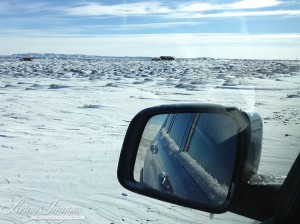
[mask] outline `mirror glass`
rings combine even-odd
[[[134,171],[134,177],[136,181],[141,183],[143,187],[148,188],[155,189],[163,193],[173,195],[183,199],[211,206],[221,206],[226,200],[230,188],[237,151],[238,139],[238,134],[241,130],[238,124],[231,116],[221,113],[178,113],[176,114],[163,114],[154,116],[150,119],[145,127],[139,146]]]

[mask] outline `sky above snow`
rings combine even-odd
[[[178,57],[205,57],[279,59],[300,59],[300,2],[293,0],[249,0],[227,1],[195,1],[191,0],[183,1],[150,1],[110,0],[100,1],[68,0],[25,0],[21,1],[9,0],[1,0],[0,5],[0,55],[6,55],[16,53],[27,53],[31,52],[46,53],[86,54],[108,56],[148,56],[171,55]]]

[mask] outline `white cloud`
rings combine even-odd
[[[277,6],[283,3],[281,1],[273,0],[242,0],[242,1],[227,5],[229,9],[255,9],[259,8],[272,7]]]
[[[222,4],[200,3],[191,2],[177,3],[171,3],[163,5],[162,3],[156,2],[129,3],[125,4],[105,5],[97,3],[90,3],[66,9],[65,13],[68,15],[87,16],[125,16],[158,15],[185,15],[185,17],[193,16],[194,13],[204,12],[208,12],[214,10],[225,11],[238,10],[253,9],[257,9],[269,7],[274,7],[284,3],[280,1],[276,0],[243,0],[238,2],[230,4]],[[236,14],[232,14],[233,16]]]
[[[250,11],[249,10],[261,9],[270,7],[274,7],[287,3],[279,0],[242,0],[237,2],[229,4],[212,4],[215,2],[170,2],[162,3],[158,1],[153,1],[134,3],[113,4],[107,5],[100,3],[82,3],[76,6],[60,5],[55,5],[54,3],[46,2],[33,2],[21,4],[14,1],[6,1],[0,2],[0,12],[6,14],[11,15],[18,14],[23,15],[27,13],[32,13],[42,11],[52,11],[52,16],[60,16],[64,15],[71,16],[84,16],[93,17],[97,16],[102,17],[113,16],[118,17],[127,16],[125,17],[134,16],[162,16],[172,18],[198,18],[221,17],[250,16],[286,15],[293,16],[299,16],[298,9],[290,10],[283,10],[278,7],[276,8],[270,8],[264,12]],[[248,10],[245,12],[239,11],[241,10]]]
[[[180,27],[195,26],[205,23],[203,22],[199,22],[187,21],[185,22],[172,22],[150,23],[140,23],[128,24],[128,23],[109,25],[110,24],[98,25],[89,25],[71,26],[73,27],[67,26],[60,26],[50,29],[48,27],[35,29],[31,28],[14,28],[4,29],[0,30],[1,37],[8,36],[14,37],[22,35],[24,37],[71,37],[86,36],[85,33],[91,33],[100,29],[103,31],[117,31],[118,33],[121,31],[137,30],[142,32],[142,30],[157,29],[170,28],[175,27],[180,29]],[[16,22],[20,22],[18,19]],[[94,34],[97,36],[99,34]],[[56,22],[54,18],[55,23]]]
[[[230,4],[215,4],[215,5],[208,3],[185,3],[179,4],[179,5],[175,11],[180,12],[201,12],[215,10],[223,10],[250,9],[256,9],[261,8],[278,6],[278,5],[282,4],[282,2],[275,0],[244,0]]]
[[[249,17],[268,16],[290,16],[299,17],[300,15],[300,10],[272,10],[268,11],[227,11],[215,13],[177,13],[170,15],[169,16],[169,17],[176,18],[208,18],[237,17]]]
[[[182,3],[184,4],[180,4],[177,8],[176,11],[181,12],[192,12],[207,11],[216,9],[217,7],[209,3]]]
[[[67,15],[91,16],[115,16],[134,15],[138,15],[161,14],[165,14],[171,12],[169,8],[164,6],[157,2],[143,2],[141,3],[134,3],[110,5],[106,5],[94,3],[91,3],[83,6],[79,6],[67,9],[66,12]]]
[[[108,30],[135,30],[154,29],[167,28],[185,26],[193,26],[202,24],[205,22],[196,22],[188,21],[186,22],[172,22],[152,23],[143,23],[129,24],[111,25],[91,25],[85,26],[83,27],[87,29],[98,28],[102,28]]]

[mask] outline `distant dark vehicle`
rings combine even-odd
[[[20,61],[32,61],[33,59],[29,57],[23,57],[25,58],[21,58]]]
[[[160,56],[159,58],[162,60],[167,60],[168,61],[175,60],[175,58],[171,56]]]
[[[157,57],[155,57],[150,60],[154,61],[161,61],[161,59]]]
[[[155,57],[150,60],[155,61],[163,61],[161,60],[170,61],[175,60],[175,58],[171,56],[162,56],[158,57]]]

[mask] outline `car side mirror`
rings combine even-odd
[[[213,213],[221,213],[228,210],[236,189],[240,182],[247,180],[256,173],[259,161],[260,151],[253,148],[253,140],[257,146],[261,143],[262,125],[261,119],[256,113],[248,114],[236,108],[213,105],[164,105],[143,110],[134,117],[129,126],[122,147],[118,168],[118,179],[122,186],[131,191],[165,201]],[[256,121],[254,135],[252,135],[251,122]]]

